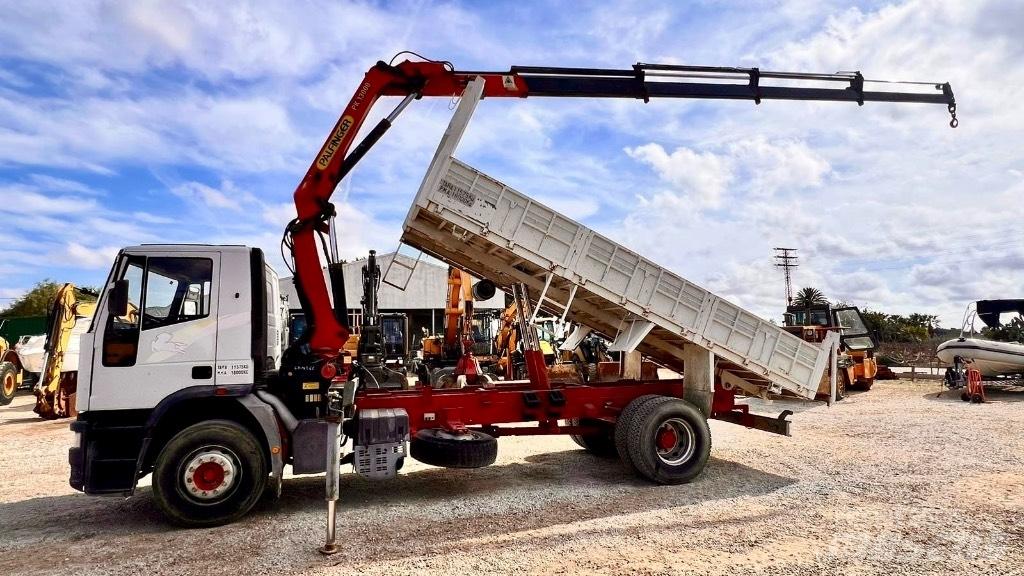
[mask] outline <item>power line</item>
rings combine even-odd
[[[776,247],[774,249],[776,253],[774,257],[775,261],[774,266],[783,269],[785,281],[785,285],[787,305],[791,305],[793,297],[792,290],[791,271],[799,266],[796,254],[797,249]]]

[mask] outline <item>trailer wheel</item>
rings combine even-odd
[[[574,426],[584,425],[587,426],[597,426],[601,428],[601,432],[595,434],[581,435],[570,435],[571,439],[578,445],[590,453],[602,457],[613,457],[617,455],[614,436],[614,427],[603,421],[595,419],[570,419],[567,425]]]
[[[14,398],[17,387],[17,369],[13,363],[5,361],[0,363],[0,406],[9,404]]]
[[[628,440],[630,424],[634,414],[638,411],[639,407],[649,401],[663,397],[653,394],[649,394],[640,396],[631,401],[622,411],[619,416],[614,427],[613,439],[617,454],[624,463],[631,467],[633,466],[628,446]]]
[[[638,473],[649,480],[662,484],[677,484],[689,482],[701,473],[710,455],[711,437],[707,419],[695,406],[681,399],[666,398],[662,401],[649,401],[644,403],[633,416],[628,437],[628,446],[633,466]]]
[[[473,429],[462,433],[452,433],[442,429],[420,429],[412,439],[410,445],[410,454],[414,459],[429,465],[451,468],[477,468],[491,465],[497,458],[497,438]]]
[[[268,467],[263,449],[253,434],[237,423],[226,420],[213,420],[189,426],[177,434],[164,446],[156,460],[153,475],[153,491],[158,506],[171,521],[187,527],[208,527],[230,523],[245,515],[261,497],[267,481]]]

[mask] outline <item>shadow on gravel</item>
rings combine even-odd
[[[13,406],[9,405],[4,407],[0,409],[0,413],[31,412],[34,406],[34,402],[29,403],[21,404]],[[19,396],[29,395],[32,393],[24,394],[19,393]]]
[[[984,387],[986,399],[986,403],[1007,403],[1024,402],[1024,386],[1017,384],[1010,385],[1004,384],[990,384],[986,383]],[[969,402],[962,400],[961,395],[964,390],[958,389],[932,392],[924,395],[924,398],[935,401],[969,404]]]
[[[92,497],[76,494],[37,498],[0,504],[0,522],[5,536],[0,542],[0,573],[15,573],[26,568],[34,550],[59,546],[67,557],[58,572],[76,566],[127,566],[158,555],[177,558],[160,572],[181,573],[203,568],[205,561],[193,556],[191,548],[201,541],[206,555],[233,558],[232,568],[241,573],[264,570],[259,563],[270,557],[277,574],[324,564],[356,564],[413,555],[468,538],[484,538],[574,522],[701,504],[715,500],[768,494],[796,482],[790,479],[712,456],[703,474],[691,484],[661,487],[638,478],[616,459],[598,458],[579,449],[531,455],[525,461],[468,470],[433,468],[406,473],[391,481],[371,482],[343,470],[339,522],[345,544],[341,553],[326,560],[315,552],[325,523],[324,476],[286,478],[280,501],[264,498],[247,518],[233,525],[207,530],[182,530],[167,523],[157,509],[149,487],[141,487],[131,499]],[[126,549],[116,543],[132,542]]]
[[[41,423],[50,421],[44,420],[37,416],[32,416],[34,417],[19,418],[0,420],[0,426],[15,424]]]

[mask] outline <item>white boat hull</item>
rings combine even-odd
[[[944,342],[938,346],[936,354],[941,361],[949,365],[953,364],[956,356],[971,360],[974,367],[980,371],[983,377],[989,377],[1024,374],[1024,344],[1016,343],[997,342],[978,339],[962,338]]]

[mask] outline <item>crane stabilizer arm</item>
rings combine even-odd
[[[315,353],[328,359],[338,355],[349,335],[344,309],[335,315],[317,254],[316,235],[327,231],[327,224],[335,211],[329,200],[338,184],[390,127],[395,118],[414,100],[424,97],[455,97],[461,95],[469,81],[479,76],[486,81],[482,97],[574,97],[597,98],[684,98],[750,100],[756,103],[766,100],[785,100],[867,102],[895,102],[945,104],[951,116],[950,126],[957,126],[955,100],[949,83],[892,83],[916,86],[918,91],[866,91],[864,85],[883,82],[867,80],[858,72],[826,74],[763,71],[756,68],[746,68],[637,64],[628,69],[572,68],[514,66],[506,72],[456,71],[449,62],[406,60],[396,65],[378,62],[367,73],[294,193],[297,215],[286,231],[286,241],[292,252],[297,289],[308,320],[308,344]],[[383,96],[404,97],[397,107],[368,132],[363,141],[353,148],[352,143],[376,101]],[[802,85],[775,85],[771,82],[796,82]]]

